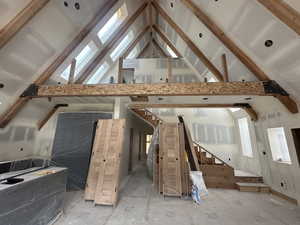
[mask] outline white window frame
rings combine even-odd
[[[285,131],[284,127],[273,127],[267,129],[267,135],[270,148],[272,156],[273,161],[281,163],[292,164],[291,158],[290,156],[289,147],[287,141],[286,131]],[[278,140],[278,134],[281,135],[281,141]],[[277,132],[283,132],[280,134]],[[281,149],[280,147],[281,145]]]
[[[240,138],[240,142],[242,150],[243,156],[247,157],[252,158],[254,157],[253,150],[253,141],[251,135],[250,125],[249,121],[247,117],[243,117],[238,119],[237,120],[239,130]],[[242,124],[242,122],[246,122],[246,124]]]

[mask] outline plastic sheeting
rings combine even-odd
[[[194,201],[198,204],[200,204],[201,203],[203,198],[208,195],[208,191],[205,184],[202,174],[202,172],[198,171],[190,171],[190,177],[192,181],[193,185],[192,186],[192,190],[191,194]]]

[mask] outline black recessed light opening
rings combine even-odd
[[[60,83],[62,82],[58,82],[58,85],[62,84]]]
[[[266,40],[265,42],[265,46],[268,47],[274,46],[273,45],[273,41],[271,40]]]
[[[284,187],[284,183],[282,182],[280,183],[281,187]]]
[[[199,33],[199,38],[202,38],[203,36],[203,34],[201,33]]]
[[[202,99],[204,100],[208,100],[208,98],[206,97],[204,98]]]
[[[64,6],[67,7],[68,7],[68,2],[64,1]]]
[[[244,99],[248,101],[251,100],[253,99],[251,97],[248,97]]]
[[[161,101],[164,99],[160,97],[159,96],[158,100]]]
[[[80,9],[80,5],[77,1],[74,6],[75,8],[75,9],[79,10]]]
[[[25,149],[21,148],[20,147],[20,151],[23,151]]]
[[[173,2],[171,2],[170,5],[171,8],[175,7],[174,6]]]
[[[0,83],[0,88],[4,88],[4,84],[2,83]]]

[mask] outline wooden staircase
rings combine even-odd
[[[148,110],[147,109],[131,108],[131,111],[136,115],[142,119],[150,125],[154,127],[154,128],[159,125],[159,124],[162,120],[154,114]]]
[[[200,171],[203,173],[203,177],[207,187],[210,188],[238,189],[239,191],[246,192],[269,192],[270,188],[263,183],[263,177],[254,175],[240,171],[233,170],[235,169],[224,161],[203,147],[197,142],[192,142],[196,157],[197,157]],[[158,117],[154,114],[146,109],[131,108],[132,112],[138,116],[146,122],[155,128],[163,121]]]

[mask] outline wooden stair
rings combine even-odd
[[[162,120],[154,114],[148,110],[146,109],[131,108],[131,111],[136,115],[146,122],[150,125],[154,127],[154,128],[159,125],[160,122],[162,122]]]
[[[268,185],[261,183],[242,183],[238,182],[237,184],[236,182],[236,186],[239,191],[244,192],[256,192],[269,193],[270,191],[270,187]]]

